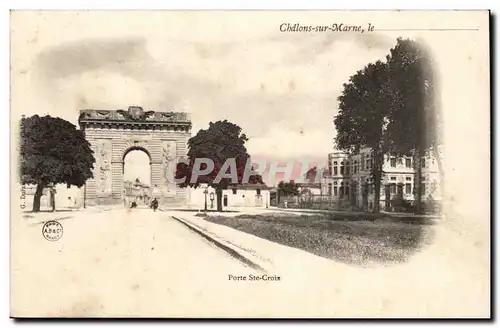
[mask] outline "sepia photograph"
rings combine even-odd
[[[487,319],[491,317],[490,265],[490,13],[486,11],[80,11],[11,10],[10,15],[11,212],[10,217],[10,314],[12,318],[301,318],[466,318]]]

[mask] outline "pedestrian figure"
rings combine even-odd
[[[158,207],[158,200],[155,198],[151,203],[151,207],[152,207],[155,212]]]

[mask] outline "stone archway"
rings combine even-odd
[[[153,180],[152,171],[151,167],[153,162],[152,159],[151,155],[147,148],[144,147],[144,145],[127,145],[125,149],[123,154],[121,164],[122,162],[122,176],[125,172],[125,160],[127,156],[130,152],[137,151],[141,151],[147,155],[149,159],[149,163],[150,177],[150,182],[154,181]]]
[[[94,168],[94,178],[87,181],[85,188],[85,201],[87,205],[108,204],[122,204],[124,159],[127,153],[135,149],[139,149],[147,153],[150,159],[151,180],[152,196],[158,199],[161,205],[182,205],[188,200],[187,189],[178,189],[173,180],[173,170],[176,158],[183,157],[187,155],[187,142],[191,135],[191,123],[186,113],[144,111],[141,107],[129,107],[128,111],[120,110],[81,110],[79,120],[80,127],[93,150],[96,161]]]
[[[152,173],[151,166],[152,163],[151,156],[147,150],[141,147],[133,146],[125,150],[122,161],[122,172],[124,181],[124,185],[122,197],[123,203],[128,207],[134,200],[139,205],[148,205],[152,199],[151,186]],[[136,164],[141,164],[140,166]]]

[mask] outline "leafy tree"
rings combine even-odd
[[[387,58],[388,72],[391,94],[391,104],[388,118],[389,122],[387,128],[387,143],[391,152],[399,156],[413,154],[415,173],[415,208],[417,213],[421,212],[421,191],[422,157],[433,151],[442,175],[441,160],[438,150],[440,142],[438,133],[441,125],[441,119],[436,104],[434,95],[435,89],[435,81],[432,61],[430,55],[426,50],[424,46],[413,40],[399,38],[395,47],[390,50],[390,54]]]
[[[350,78],[349,82],[344,84],[343,92],[339,98],[339,112],[334,121],[337,132],[336,139],[337,148],[351,154],[357,154],[362,147],[370,147],[373,152],[372,174],[375,187],[375,197],[374,212],[379,211],[382,170],[385,148],[383,143],[387,117],[389,108],[389,93],[387,79],[387,64],[378,60],[375,64],[368,64],[364,69],[359,71]]]
[[[176,169],[175,178],[179,181],[178,186],[182,188],[190,186],[196,188],[203,184],[207,184],[216,190],[217,202],[217,210],[222,212],[222,191],[230,186],[243,183],[263,183],[261,175],[245,175],[245,172],[253,171],[253,168],[247,168],[247,161],[250,161],[250,157],[245,147],[245,143],[248,139],[239,126],[224,119],[224,121],[210,122],[207,130],[202,129],[188,141],[188,157],[186,163],[179,163]],[[224,174],[231,175],[233,169],[237,171],[234,175],[236,180],[227,176],[223,177]],[[213,169],[210,171],[210,164],[203,161],[207,160],[213,163]],[[208,173],[198,174],[205,171]],[[248,181],[243,180],[248,177]]]
[[[22,118],[20,130],[20,178],[22,184],[33,184],[37,185],[33,205],[33,212],[40,212],[40,200],[44,188],[52,184],[65,183],[69,186],[74,185],[81,188],[87,179],[93,177],[92,171],[95,160],[89,143],[85,138],[83,131],[77,130],[75,125],[60,118],[48,116],[42,117],[35,115],[28,118]]]
[[[278,185],[278,191],[280,196],[295,196],[299,195],[299,185],[293,180],[289,181],[291,182],[287,182],[281,181]]]

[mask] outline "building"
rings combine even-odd
[[[134,182],[130,181],[124,181],[124,193],[125,205],[128,205],[135,201],[138,205],[149,205],[152,199],[151,193],[152,194],[150,186],[141,182],[138,178]]]
[[[47,211],[52,210],[51,197],[51,190],[53,190],[53,199],[56,210],[66,209],[75,209],[83,207],[84,198],[83,187],[79,188],[75,186],[72,186],[68,188],[66,184],[56,184],[54,188],[48,187],[43,189],[41,198],[40,199],[40,209],[43,211]],[[25,192],[25,211],[31,211],[33,206],[35,192],[37,185],[23,185]]]
[[[322,195],[328,195],[325,185],[327,182],[329,175],[329,171],[322,169],[318,169],[317,167],[313,167],[306,172],[304,178],[304,182],[297,183],[298,187],[299,194]]]
[[[264,184],[241,184],[239,185],[235,185],[223,191],[223,208],[231,207],[249,207],[266,208],[270,206],[270,194],[271,188]],[[206,197],[208,211],[217,209],[216,193],[214,188],[203,185],[195,189],[190,187],[190,207],[195,208],[204,209]]]
[[[373,162],[373,156],[371,148],[364,148],[354,155],[349,155],[343,152],[338,151],[328,154],[328,162],[327,177],[322,185],[322,193],[336,199],[349,199],[352,204],[369,210],[373,209],[375,193],[371,173]],[[391,200],[400,195],[407,201],[414,201],[414,178],[415,174],[413,157],[407,156],[401,158],[385,154],[382,169],[382,177],[380,195],[380,205],[382,209],[386,206],[386,199]],[[424,156],[422,160],[422,200],[440,200],[440,177],[437,162],[433,156]]]
[[[124,170],[125,158],[130,151],[137,150],[144,152],[150,158],[149,169],[151,173],[152,197],[157,198],[160,205],[169,206],[180,206],[186,204],[189,197],[186,190],[177,186],[174,180],[174,168],[176,159],[185,157],[187,153],[187,143],[191,135],[191,121],[188,113],[178,112],[166,112],[146,110],[138,106],[129,106],[127,110],[106,110],[88,109],[80,110],[78,122],[81,130],[90,144],[96,159],[93,171],[93,177],[87,180],[85,190],[85,197],[86,205],[110,205],[123,203],[124,177]]]

